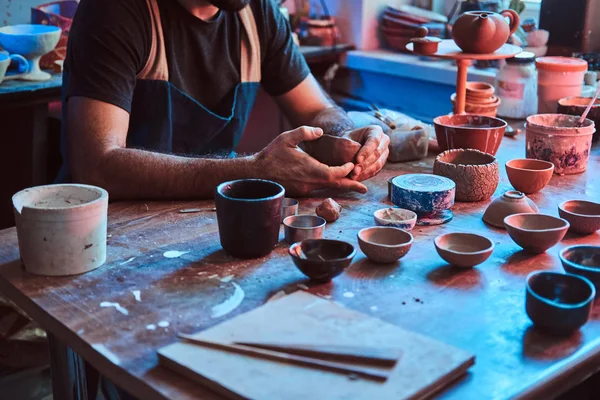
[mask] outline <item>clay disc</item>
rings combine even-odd
[[[428,174],[407,174],[395,177],[392,181],[392,202],[399,207],[411,210],[420,213],[428,213],[445,211],[451,208],[454,204],[456,186],[454,182],[447,178],[440,176]]]
[[[453,216],[453,211],[449,210],[439,212],[435,213],[423,214],[418,215],[418,217],[416,225],[423,226],[428,226],[439,225],[444,224],[452,220]]]
[[[320,162],[329,166],[340,166],[353,161],[356,155],[361,148],[361,144],[353,140],[329,135],[324,135],[315,141],[303,142],[304,149],[307,153]]]

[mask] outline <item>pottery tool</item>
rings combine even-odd
[[[178,211],[181,213],[192,213],[205,212],[209,212],[216,211],[216,208],[191,208],[189,209],[182,209]]]
[[[587,116],[599,95],[600,95],[600,86],[599,86],[595,94],[592,98],[590,102],[578,121],[577,122],[576,126],[581,127],[584,123]]]
[[[427,226],[432,225],[439,225],[448,222],[453,218],[453,214],[450,209],[454,204],[456,186],[454,182],[450,179],[440,176],[428,174],[408,174],[395,177],[392,181],[392,202],[399,207],[413,211],[417,214],[417,225]]]
[[[386,368],[393,367],[398,361],[402,353],[400,350],[392,348],[383,348],[352,346],[326,345],[294,344],[277,343],[245,342],[234,342],[237,345],[275,351],[307,357],[319,359],[328,359],[343,362],[351,362],[381,367]]]
[[[318,397],[333,400],[394,400],[428,398],[463,375],[474,362],[474,357],[470,353],[430,338],[408,331],[372,316],[349,309],[340,304],[303,291],[298,291],[236,316],[199,333],[190,336],[195,339],[221,343],[256,343],[285,345],[294,347],[300,344],[331,347],[394,349],[394,353],[384,354],[393,358],[400,351],[401,356],[393,367],[371,369],[388,373],[388,380],[354,379],[357,375],[349,375],[251,356],[193,344],[186,341],[178,341],[158,350],[159,363],[228,399],[262,399],[266,398],[279,399],[306,398],[308,391],[318,387]],[[359,367],[359,363],[342,363],[346,367]]]
[[[380,381],[384,381],[389,377],[389,372],[368,369],[359,367],[349,366],[344,364],[319,360],[313,358],[290,354],[282,352],[257,348],[236,344],[228,344],[200,339],[190,335],[178,333],[178,337],[196,345],[202,346],[242,355],[254,357],[306,367],[320,369],[327,371],[360,377]]]

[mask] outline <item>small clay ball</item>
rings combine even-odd
[[[423,26],[420,27],[415,31],[416,37],[423,38],[427,36],[428,34],[428,28]]]
[[[328,222],[333,222],[339,219],[342,208],[340,205],[331,198],[328,198],[321,203],[315,210],[317,215],[323,218]]]

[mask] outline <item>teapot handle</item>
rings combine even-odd
[[[510,27],[510,35],[514,34],[518,28],[520,23],[520,21],[519,14],[515,11],[511,9],[503,10],[500,14],[504,17],[509,19],[510,21],[509,25]]]

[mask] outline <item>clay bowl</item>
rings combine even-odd
[[[590,234],[595,232],[600,229],[600,204],[595,202],[580,200],[571,200],[561,203],[558,207],[560,217],[566,219],[571,225],[570,230],[577,233],[586,234]]]
[[[467,148],[479,150],[490,154],[495,155],[499,147],[507,126],[505,121],[497,118],[465,114],[460,115],[446,115],[435,118],[434,122],[437,140],[440,148],[443,151],[450,149]]]
[[[494,244],[487,238],[479,235],[466,233],[449,233],[436,237],[434,241],[435,247],[440,257],[450,264],[457,267],[464,268],[471,268],[482,263],[489,258],[494,248]]]
[[[417,220],[417,214],[413,211],[400,208],[386,208],[375,211],[373,214],[376,226],[389,227],[393,227],[409,231],[413,229]]]
[[[562,98],[558,102],[558,113],[580,116],[585,110],[591,101],[591,97],[582,97],[577,96],[573,97]],[[597,129],[593,136],[594,141],[600,137],[600,129],[598,128],[600,125],[600,99],[597,99],[588,114],[587,118],[593,120]]]
[[[473,81],[466,83],[466,96],[475,99],[484,99],[484,100],[493,96],[495,92],[494,86],[488,83],[484,82],[477,82]]]
[[[413,242],[413,236],[404,230],[393,227],[373,227],[363,229],[357,234],[360,248],[367,257],[372,261],[378,263],[393,263],[407,254],[411,247]]]
[[[350,244],[342,241],[323,239],[309,239],[293,244],[288,250],[296,266],[301,272],[312,280],[319,282],[328,282],[335,277],[341,274],[351,263],[356,251],[354,247]]]
[[[307,215],[296,215],[287,217],[283,220],[285,240],[289,245],[308,239],[322,239],[324,230],[326,224],[326,220],[319,216]]]
[[[536,254],[541,254],[561,241],[569,228],[569,222],[563,219],[543,214],[516,214],[508,216],[503,220],[507,231],[515,243],[522,247],[525,251]]]
[[[467,96],[465,100],[466,100],[466,105],[469,106],[475,107],[479,106],[484,107],[489,107],[496,108],[500,105],[501,101],[500,97],[493,96],[486,98],[475,98]],[[451,94],[451,100],[453,104],[456,102],[456,93]]]
[[[600,288],[600,246],[582,245],[578,245],[565,248],[559,254],[564,270],[569,273],[586,277],[593,283],[596,289]]]
[[[513,187],[519,191],[528,194],[536,193],[544,188],[548,183],[552,177],[554,170],[554,164],[550,162],[533,159],[514,159],[507,162],[505,166],[508,178]]]
[[[592,283],[586,278],[575,275],[544,271],[534,271],[526,277],[526,312],[536,327],[540,328],[555,334],[567,335],[578,329],[586,323],[589,318],[596,292]]]
[[[504,220],[508,215],[527,213],[538,213],[539,209],[535,203],[521,192],[515,191],[507,191],[501,196],[497,198],[489,205],[484,214],[482,219],[488,224],[498,228],[505,229]]]
[[[297,215],[299,203],[299,201],[295,199],[288,198],[284,198],[283,200],[282,207],[282,214],[281,221],[283,224],[283,220],[289,216],[292,216]]]
[[[446,177],[454,181],[456,185],[456,192],[455,199],[459,201],[472,202],[481,201],[487,199],[493,194],[497,187],[499,182],[499,168],[495,157],[491,155],[478,150],[466,149],[455,149],[448,150],[438,155],[435,160],[433,170],[434,174]]]

